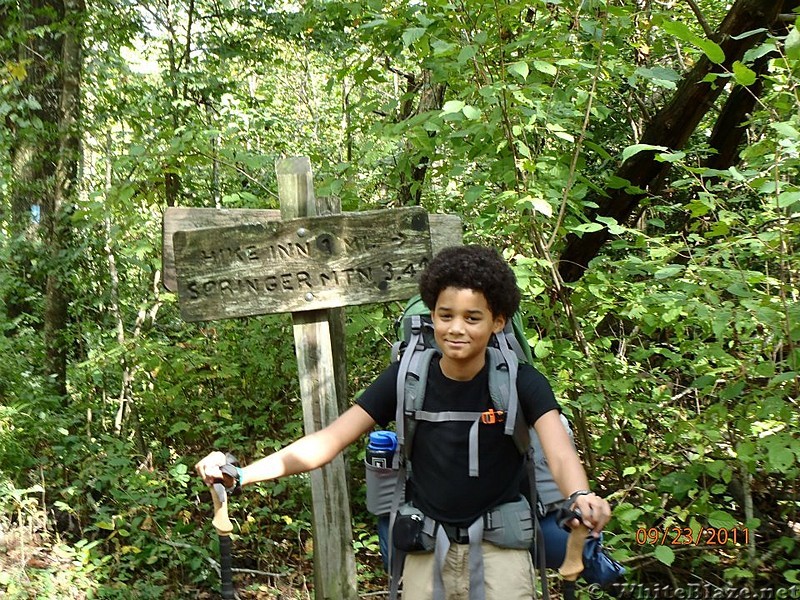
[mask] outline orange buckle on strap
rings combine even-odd
[[[481,414],[481,422],[489,425],[497,423],[501,423],[505,421],[505,411],[496,410],[492,408],[486,411]]]

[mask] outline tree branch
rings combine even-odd
[[[640,143],[662,146],[675,150],[683,148],[701,121],[725,88],[708,80],[709,75],[731,71],[733,62],[740,59],[747,50],[761,42],[763,34],[736,39],[740,33],[772,26],[783,4],[770,0],[737,0],[726,16],[715,34],[724,53],[725,61],[720,65],[712,64],[704,55],[683,78],[671,98],[646,127]],[[659,195],[664,185],[671,165],[657,161],[655,151],[637,153],[620,165],[615,174],[617,178],[628,181],[631,186],[621,189],[608,189],[589,198],[597,203],[598,209],[587,216],[592,219],[597,216],[613,217],[620,224],[628,221],[644,198]],[[611,235],[606,227],[599,231],[584,234],[582,238],[572,235],[568,237],[565,247],[559,258],[559,270],[565,282],[577,281]]]
[[[715,33],[706,20],[695,0],[686,0],[695,15],[705,34],[709,39],[715,39]]]

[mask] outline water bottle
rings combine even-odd
[[[397,438],[395,433],[391,431],[376,431],[369,434],[369,442],[366,451],[366,462],[376,468],[391,468],[394,454],[397,448]]]

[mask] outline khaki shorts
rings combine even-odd
[[[486,600],[529,600],[533,598],[534,573],[529,550],[508,549],[501,548],[487,542],[482,543]],[[402,600],[432,600],[433,580],[434,552],[419,554],[410,554],[406,556],[403,574]],[[452,544],[446,557],[442,573],[447,600],[469,600],[469,546],[465,544]]]

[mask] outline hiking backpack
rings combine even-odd
[[[472,423],[469,439],[469,475],[475,477],[479,476],[478,451],[478,429],[481,422],[494,424],[494,419],[505,421],[504,433],[512,437],[517,448],[524,457],[530,488],[529,500],[534,539],[540,559],[539,569],[542,582],[543,596],[547,599],[547,585],[542,536],[539,530],[537,516],[537,470],[542,470],[541,480],[554,489],[548,491],[547,496],[561,498],[561,494],[552,478],[546,463],[533,461],[534,446],[539,444],[535,432],[529,428],[520,412],[516,381],[519,363],[532,363],[532,353],[525,336],[520,314],[516,313],[506,321],[504,330],[492,336],[487,347],[488,379],[489,391],[493,407],[482,413],[467,411],[427,412],[423,410],[428,372],[433,357],[440,352],[435,342],[430,310],[417,294],[407,304],[396,324],[398,341],[392,347],[392,362],[398,362],[396,425],[398,449],[393,458],[393,468],[400,473],[395,490],[391,509],[392,521],[404,499],[405,480],[411,476],[413,470],[411,452],[417,421],[463,421]],[[392,593],[396,594],[399,583],[399,571],[402,567],[402,557],[392,562]]]
[[[535,538],[530,548],[541,579],[543,598],[548,599],[547,569],[543,523],[547,525],[547,536],[555,537],[567,535],[555,522],[553,510],[563,502],[564,498],[547,464],[538,436],[532,427],[528,427],[519,411],[516,382],[519,363],[533,364],[533,356],[525,335],[520,314],[516,312],[500,333],[492,335],[486,352],[489,369],[489,389],[493,407],[483,413],[450,411],[442,414],[422,412],[430,362],[439,351],[435,342],[429,309],[418,295],[410,299],[396,323],[397,342],[392,347],[392,362],[398,362],[396,423],[398,448],[394,455],[391,469],[376,469],[383,474],[371,474],[385,479],[370,490],[373,504],[382,508],[371,512],[381,514],[390,506],[391,523],[405,498],[405,482],[411,475],[411,448],[417,420],[460,420],[473,422],[470,439],[470,475],[479,475],[477,423],[495,418],[505,418],[505,433],[512,436],[519,451],[524,456],[526,484],[521,491],[530,504],[530,518]],[[583,555],[586,581],[604,586],[609,585],[625,573],[624,567],[609,556],[600,539],[589,537],[584,547]],[[392,562],[391,573],[390,597],[396,598],[403,557],[398,552],[397,562]],[[560,414],[561,422],[574,445],[573,433],[565,416]],[[390,554],[395,549],[388,543]]]

